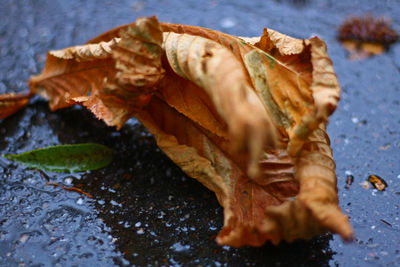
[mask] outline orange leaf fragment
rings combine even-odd
[[[368,180],[373,186],[375,188],[379,190],[380,191],[384,191],[387,187],[388,186],[385,180],[383,179],[377,175],[371,174],[373,175],[369,175]]]
[[[3,119],[13,114],[27,105],[29,101],[31,95],[26,93],[19,94],[11,93],[6,93],[8,94],[4,94],[0,95],[0,119]]]
[[[347,218],[338,207],[335,168],[329,138],[325,130],[328,117],[335,109],[340,96],[340,89],[324,42],[316,37],[305,40],[298,40],[266,28],[260,38],[242,38],[203,28],[183,25],[158,23],[156,17],[138,19],[136,23],[116,28],[97,37],[85,45],[49,53],[46,66],[42,74],[31,79],[31,90],[49,99],[51,107],[55,109],[77,103],[84,105],[109,125],[121,127],[129,117],[136,116],[154,136],[159,147],[188,175],[198,180],[215,193],[224,210],[224,226],[216,239],[220,245],[241,246],[245,245],[260,246],[268,240],[276,244],[283,240],[291,242],[296,239],[307,238],[329,231],[338,233],[345,239],[352,237],[352,230]],[[88,55],[83,61],[81,55]]]

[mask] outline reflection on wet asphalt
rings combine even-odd
[[[133,119],[119,132],[107,127],[82,108],[71,108],[51,113],[44,101],[36,97],[26,109],[0,122],[0,154],[15,153],[53,145],[94,142],[107,145],[117,151],[117,158],[109,167],[93,172],[73,174],[59,174],[26,169],[0,157],[0,266],[59,266],[198,265],[290,265],[319,266],[328,265],[353,266],[368,263],[383,265],[395,265],[400,263],[399,235],[400,169],[398,163],[400,159],[400,47],[397,43],[386,54],[363,61],[349,61],[345,51],[336,39],[336,29],[348,14],[368,12],[393,18],[394,29],[399,30],[400,6],[394,1],[376,1],[365,6],[349,1],[297,1],[293,0],[269,1],[124,1],[3,1],[0,10],[1,23],[0,28],[0,93],[27,90],[26,79],[42,70],[47,50],[79,44],[113,27],[133,21],[139,16],[157,15],[161,21],[197,25],[215,29],[242,36],[256,36],[267,26],[292,36],[304,39],[316,34],[325,40],[342,88],[342,97],[338,110],[331,119],[328,128],[337,165],[338,185],[341,207],[351,218],[357,238],[352,244],[344,244],[338,236],[324,235],[309,241],[300,241],[275,247],[269,244],[261,248],[241,248],[219,247],[213,239],[222,227],[223,213],[213,193],[194,180],[186,176],[158,149],[152,136]],[[382,193],[374,188],[365,189],[360,185],[372,173],[384,178],[388,186]],[[78,193],[47,185],[47,181],[66,186],[75,186],[92,195],[92,200]],[[346,188],[346,178],[353,174],[354,182]]]

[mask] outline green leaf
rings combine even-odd
[[[113,159],[114,154],[113,150],[103,145],[92,143],[83,143],[85,144],[62,145],[39,149],[34,150],[15,155],[4,155],[5,158],[22,163],[27,166],[33,168],[56,172],[74,172],[94,170],[107,166]]]

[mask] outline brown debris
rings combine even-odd
[[[63,189],[68,191],[72,191],[77,192],[86,196],[87,196],[87,197],[92,199],[94,197],[90,194],[85,192],[78,188],[74,187],[68,187],[62,186],[56,183],[52,183],[48,182],[45,184],[55,186],[55,187],[59,187]]]
[[[354,176],[352,175],[347,175],[346,178],[346,182],[345,189],[349,189],[352,184],[354,181]]]
[[[338,38],[349,52],[349,58],[358,60],[367,58],[373,55],[381,54],[392,44],[398,40],[398,34],[391,26],[391,22],[383,17],[375,18],[371,15],[364,15],[366,16],[355,17],[351,17],[343,22],[338,31]]]
[[[373,175],[369,175],[368,180],[372,185],[374,188],[380,190],[378,191],[383,191],[387,188],[387,184],[385,180],[377,175],[371,174]]]
[[[392,227],[392,224],[383,219],[381,219],[379,220],[390,227]]]

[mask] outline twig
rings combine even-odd
[[[65,187],[60,185],[56,183],[51,183],[49,182],[45,184],[50,185],[57,186],[64,189],[65,190],[77,192],[86,196],[92,199],[94,197],[88,193],[84,192],[80,189],[75,187]]]

